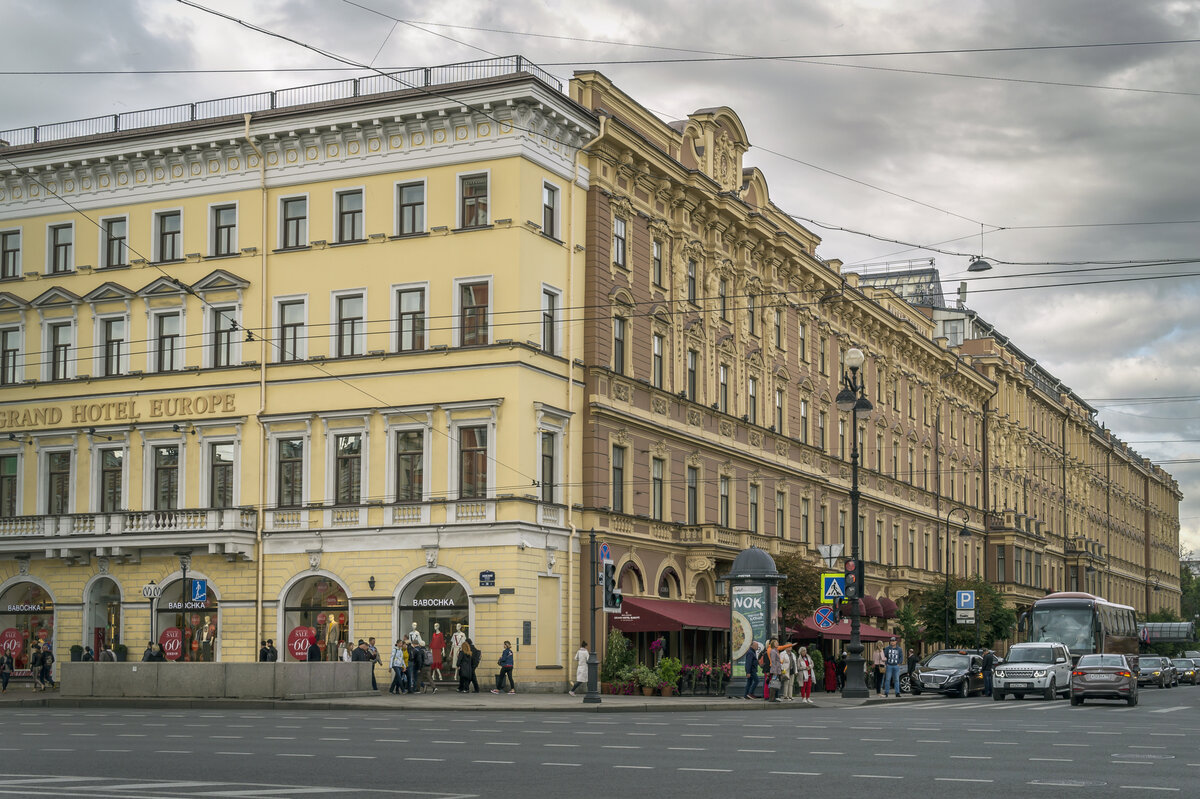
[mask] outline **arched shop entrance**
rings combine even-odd
[[[15,667],[14,676],[28,676],[30,648],[34,642],[50,643],[53,649],[57,648],[54,643],[54,602],[48,591],[36,583],[26,581],[13,584],[0,595],[0,649],[13,655]]]
[[[288,591],[284,603],[283,630],[286,636],[283,648],[285,661],[305,660],[307,656],[306,648],[295,642],[302,641],[304,629],[308,632],[307,641],[315,638],[324,660],[330,661],[338,659],[340,648],[345,645],[349,634],[349,604],[345,588],[330,576],[316,575],[299,581]]]
[[[429,573],[416,578],[401,590],[398,605],[398,637],[406,637],[412,632],[414,623],[423,641],[434,649],[435,664],[439,658],[436,635],[441,635],[443,668],[452,669],[452,636],[459,626],[466,636],[473,636],[470,630],[471,616],[471,601],[464,585],[452,576],[441,573]]]
[[[111,577],[99,577],[91,585],[87,593],[87,599],[84,629],[84,645],[91,645],[97,656],[107,646],[121,643],[121,593],[117,584]]]
[[[185,662],[214,662],[219,660],[219,604],[211,583],[207,583],[206,599],[202,601],[196,601],[184,596],[184,581],[178,579],[165,585],[157,602],[155,624],[156,638],[168,660],[181,660]],[[190,577],[187,582],[190,586],[196,581]]]

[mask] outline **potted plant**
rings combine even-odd
[[[83,646],[76,644],[70,647],[70,658],[71,662],[81,662],[83,651]]]
[[[679,658],[664,656],[658,661],[657,672],[661,690],[664,696],[672,695],[676,692],[682,672],[682,664]]]
[[[615,693],[617,686],[629,682],[632,677],[631,671],[633,666],[634,654],[631,649],[629,641],[620,631],[613,629],[609,634],[604,656],[600,668],[601,690],[608,693]]]
[[[634,681],[641,690],[644,696],[652,696],[658,686],[660,681],[657,672],[644,665],[637,665],[634,670]]]

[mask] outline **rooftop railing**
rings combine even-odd
[[[311,105],[408,89],[429,87],[484,79],[525,72],[562,93],[562,82],[522,56],[504,56],[488,59],[423,68],[418,68],[290,88],[101,116],[84,119],[0,131],[0,145],[19,146],[178,124],[270,110]]]

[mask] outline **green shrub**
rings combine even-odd
[[[665,683],[671,686],[677,686],[682,672],[682,664],[680,659],[668,656],[664,656],[659,662],[657,670],[660,683]]]
[[[628,639],[618,630],[610,630],[604,655],[600,670],[600,682],[617,683],[627,681],[630,676],[626,673],[632,670],[635,656]]]

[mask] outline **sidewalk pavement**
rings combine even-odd
[[[875,705],[919,702],[939,698],[928,694],[887,699],[872,694],[866,699],[844,699],[838,694],[814,693],[812,705],[799,701],[774,703],[761,700],[730,699],[718,696],[684,696],[660,697],[601,695],[601,703],[585,703],[583,692],[574,698],[565,693],[463,694],[443,688],[434,693],[393,695],[381,690],[378,695],[365,694],[292,700],[258,699],[135,697],[116,698],[62,697],[57,690],[34,692],[29,686],[13,683],[6,694],[0,695],[0,709],[21,707],[82,708],[228,709],[245,710],[339,710],[454,711],[487,712],[496,711],[613,713],[630,712],[788,711],[838,708],[845,709]]]

